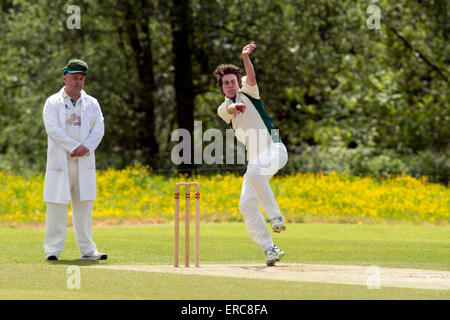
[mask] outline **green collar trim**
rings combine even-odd
[[[270,117],[266,111],[260,99],[256,99],[247,94],[243,92],[242,92],[251,102],[255,107],[262,119],[268,131],[272,138],[273,142],[277,143],[282,141],[281,140],[277,132],[274,127],[273,123]]]

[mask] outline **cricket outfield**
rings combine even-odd
[[[200,268],[173,268],[173,224],[133,226],[128,225],[105,227],[95,226],[93,232],[94,240],[101,251],[108,253],[108,260],[97,262],[82,261],[78,259],[78,252],[72,228],[68,230],[66,246],[58,262],[45,262],[42,246],[45,230],[41,228],[0,228],[1,253],[0,260],[0,299],[205,299],[299,300],[304,299],[448,299],[450,295],[450,227],[426,225],[289,224],[287,230],[274,236],[275,243],[287,253],[277,267],[266,267],[264,253],[250,240],[243,223],[209,223],[201,225]],[[74,265],[78,269],[79,287],[71,289],[69,283]]]

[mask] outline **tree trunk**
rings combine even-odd
[[[194,110],[194,101],[195,95],[193,82],[191,57],[192,51],[190,47],[189,39],[192,32],[192,13],[189,4],[189,0],[173,0],[171,9],[170,20],[172,30],[172,34],[174,77],[174,84],[176,104],[175,110],[178,127],[186,129],[191,133],[191,159],[190,164],[182,164],[179,169],[183,170],[192,169],[194,156],[193,151]]]
[[[135,143],[134,148],[141,151],[145,160],[146,164],[155,164],[158,152],[158,144],[155,133],[155,100],[154,102],[155,85],[153,67],[153,58],[151,44],[151,35],[149,31],[149,19],[151,12],[148,2],[144,1],[139,1],[139,3],[124,1],[125,11],[126,28],[130,45],[133,49],[140,87],[138,89],[138,102],[136,108],[136,126],[134,129],[135,135]]]

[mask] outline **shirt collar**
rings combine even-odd
[[[63,98],[67,98],[70,99],[70,96],[66,93],[64,89],[66,87],[64,86],[60,91],[62,95]],[[85,91],[83,90],[81,90],[80,94],[80,98],[78,99],[81,99],[85,97],[87,95]]]
[[[225,96],[225,102],[229,103],[227,104],[232,103],[237,103],[235,102],[233,102],[233,100]],[[241,88],[239,89],[238,89],[237,93],[236,91],[235,101],[237,101],[238,97],[238,94],[240,94],[242,90],[242,88]]]

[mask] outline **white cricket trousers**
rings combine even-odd
[[[80,201],[79,180],[79,169],[78,158],[73,159],[68,159],[68,172],[70,187],[70,195],[73,223],[76,239],[80,253],[80,257],[85,255],[93,251],[97,253],[97,248],[92,239],[92,223],[93,201]],[[46,229],[44,244],[44,249],[46,256],[53,255],[59,257],[64,247],[66,237],[68,208],[68,204],[63,204],[47,202]]]
[[[247,227],[247,231],[251,238],[264,249],[273,246],[272,236],[268,230],[264,216],[259,206],[263,208],[269,220],[276,217],[282,217],[280,210],[272,190],[269,184],[269,180],[275,173],[286,165],[288,158],[287,150],[282,143],[274,143],[271,148],[261,153],[254,162],[248,164],[246,173],[244,174],[240,200],[239,207]]]

